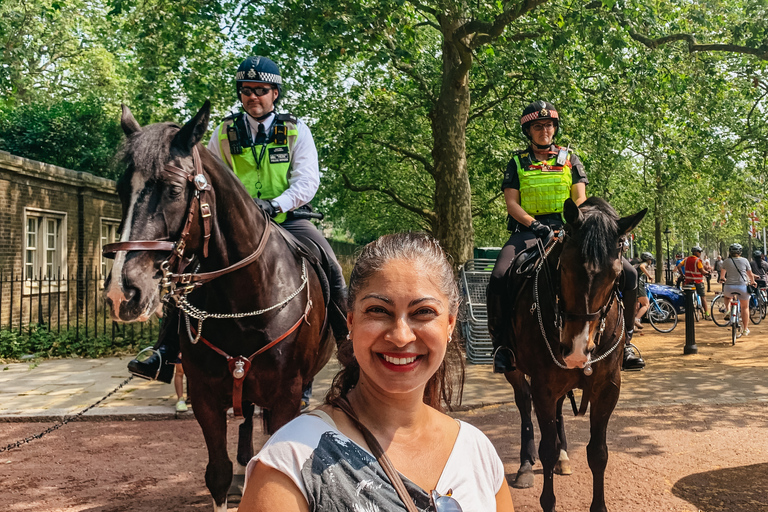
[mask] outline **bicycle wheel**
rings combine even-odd
[[[749,312],[750,320],[753,324],[757,325],[761,322],[763,317],[761,303],[756,293],[752,293],[749,298]]]
[[[675,309],[671,302],[663,298],[657,298],[651,302],[648,311],[648,318],[652,326],[658,331],[664,333],[671,332],[676,326],[678,322],[678,317]]]
[[[722,294],[718,294],[712,301],[710,311],[712,319],[717,326],[726,327],[730,324],[730,312],[725,299]]]

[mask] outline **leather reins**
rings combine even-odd
[[[203,237],[202,248],[204,257],[208,257],[208,248],[211,235],[211,219],[212,213],[208,197],[213,189],[203,170],[198,148],[194,146],[192,152],[194,172],[190,174],[183,169],[171,164],[165,164],[163,171],[174,176],[180,177],[195,187],[194,195],[190,200],[186,220],[178,240],[174,242],[163,240],[140,240],[120,242],[104,245],[102,253],[106,257],[113,258],[118,251],[147,251],[172,253],[160,265],[163,276],[161,283],[162,290],[166,292],[163,299],[175,298],[177,308],[182,303],[186,304],[186,295],[208,282],[242,268],[255,261],[264,251],[272,229],[271,221],[263,210],[257,209],[265,219],[264,228],[255,251],[245,258],[223,269],[202,273],[183,273],[184,254],[191,237],[190,232],[194,223],[199,215],[203,225]],[[270,349],[298,329],[303,321],[309,324],[308,316],[312,308],[310,289],[303,264],[303,284],[288,299],[294,298],[303,287],[307,286],[307,303],[303,314],[296,323],[280,336],[255,352],[247,358],[241,355],[233,357],[198,334],[190,340],[195,343],[199,340],[226,359],[233,378],[233,410],[236,416],[242,417],[242,393],[243,383],[254,358]],[[207,315],[216,318],[230,318],[257,315],[275,308],[271,307],[264,310],[245,314],[227,314]],[[183,309],[187,321],[189,324],[189,313]],[[177,272],[171,271],[175,264]],[[203,320],[198,319],[200,328]]]

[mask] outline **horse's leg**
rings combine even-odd
[[[233,467],[227,452],[227,423],[226,410],[222,409],[216,395],[221,389],[212,389],[200,384],[200,386],[193,386],[192,393],[195,400],[194,410],[195,416],[203,432],[205,440],[209,458],[205,474],[206,485],[213,498],[215,512],[227,512],[227,493],[232,477]],[[191,384],[198,381],[190,379]]]
[[[536,459],[533,425],[531,417],[531,398],[530,387],[523,373],[519,371],[505,373],[505,377],[512,386],[514,390],[515,402],[521,417],[521,434],[520,457],[520,466],[516,475],[515,480],[511,485],[515,488],[529,488],[533,486],[534,482],[534,478],[533,465]]]
[[[608,381],[599,396],[593,396],[590,404],[591,408],[590,417],[590,439],[587,449],[588,463],[593,475],[593,496],[589,512],[606,512],[604,488],[605,469],[607,464],[608,454],[606,435],[608,422],[618,400],[619,394],[619,387]]]
[[[253,442],[253,417],[255,409],[254,404],[247,402],[243,402],[243,411],[244,421],[239,425],[238,439],[237,462],[234,471],[233,478],[228,490],[227,495],[229,501],[238,501],[242,495],[245,479],[245,467],[254,455]]]
[[[554,477],[554,467],[558,459],[559,451],[557,432],[557,402],[542,382],[535,383],[531,385],[534,406],[538,421],[541,435],[539,447],[539,457],[542,463],[544,480],[540,503],[544,512],[555,512],[555,499],[553,483]]]
[[[565,395],[558,401],[557,408],[557,414],[556,418],[557,428],[557,432],[560,448],[559,457],[554,469],[554,473],[561,475],[572,475],[572,470],[567,453],[567,443],[562,408],[565,399]]]

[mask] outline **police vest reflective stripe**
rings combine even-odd
[[[695,256],[688,256],[685,261],[684,268],[685,284],[696,283],[703,283],[703,275],[698,266],[699,258]]]
[[[556,166],[556,156],[546,161],[523,167],[519,154],[514,156],[517,167],[520,184],[520,196],[521,206],[526,213],[533,216],[554,213],[562,213],[566,199],[570,197],[572,178],[569,153],[567,159],[567,164],[562,166]]]
[[[287,129],[287,144],[278,144],[273,140],[266,145],[259,145],[251,147],[243,147],[242,154],[231,154],[227,134],[227,128],[233,123],[234,119],[227,119],[219,126],[218,135],[219,148],[223,158],[243,184],[251,197],[269,200],[276,198],[289,188],[289,182],[291,166],[290,157],[298,137],[298,130],[296,124],[289,122],[284,122]],[[281,213],[273,219],[279,223],[285,222],[286,214]]]

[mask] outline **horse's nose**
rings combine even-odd
[[[124,285],[122,289],[118,290],[107,288],[107,292],[105,296],[105,301],[110,310],[113,320],[120,321],[128,317],[126,313],[131,310],[135,309],[141,294],[139,289],[131,286]]]

